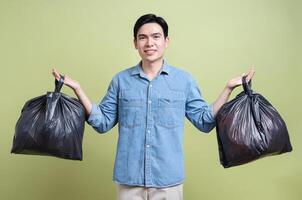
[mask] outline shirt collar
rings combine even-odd
[[[141,64],[142,62],[141,61],[132,69],[131,74],[132,75],[143,74],[143,70]],[[164,74],[169,74],[170,72],[170,67],[168,63],[164,60],[163,63],[162,67],[159,72],[159,74],[166,73]]]

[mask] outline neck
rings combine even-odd
[[[158,60],[153,62],[150,62],[142,60],[142,67],[144,72],[148,77],[152,79],[157,75],[161,68],[163,64],[163,59]]]

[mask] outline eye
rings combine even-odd
[[[138,39],[139,40],[143,40],[147,38],[143,36],[139,36]]]

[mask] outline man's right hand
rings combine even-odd
[[[65,79],[64,77],[64,84],[66,85],[75,91],[80,89],[81,87],[79,83],[80,82],[78,82],[75,80],[71,79],[68,75],[64,75]],[[59,80],[60,79],[60,75],[54,67],[52,70],[52,73],[56,80]]]
[[[76,81],[72,79],[67,75],[64,75],[64,84],[73,89],[79,100],[80,100],[84,107],[86,112],[86,115],[89,116],[92,110],[92,104],[91,102],[84,92],[81,88],[80,84]],[[58,80],[60,79],[60,75],[56,70],[54,67],[52,70],[52,73],[56,80]]]

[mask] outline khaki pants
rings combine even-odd
[[[183,184],[165,188],[148,188],[144,187],[130,186],[117,184],[117,200],[183,200]]]

